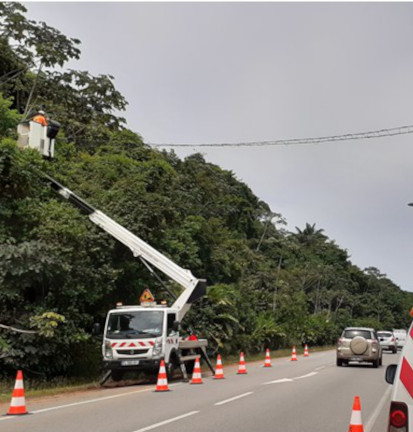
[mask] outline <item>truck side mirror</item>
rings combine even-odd
[[[385,379],[387,383],[392,384],[394,383],[397,367],[397,365],[396,364],[392,364],[387,366],[385,375]]]
[[[94,323],[92,331],[93,336],[94,335],[99,335],[101,332],[101,328],[100,323]]]
[[[172,327],[173,331],[178,332],[180,328],[180,325],[179,321],[174,321]]]

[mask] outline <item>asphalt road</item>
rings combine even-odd
[[[154,386],[137,386],[102,390],[26,402],[30,415],[0,417],[0,432],[143,432],[152,430],[162,432],[208,432],[212,431],[233,432],[269,431],[296,432],[308,431],[327,432],[348,430],[354,396],[358,395],[361,399],[364,432],[386,432],[391,387],[384,381],[385,365],[398,362],[399,355],[383,354],[383,367],[375,369],[368,365],[357,365],[346,367],[335,367],[335,351],[313,353],[308,358],[298,357],[298,362],[291,362],[288,358],[276,359],[272,353],[273,368],[263,368],[261,363],[247,363],[248,375],[236,375],[237,367],[224,367],[225,380],[213,380],[209,374],[203,377],[204,383],[199,385],[177,382],[170,384],[170,392],[154,393]],[[0,409],[5,413],[9,406],[2,405]]]

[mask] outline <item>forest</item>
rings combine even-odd
[[[171,300],[163,288],[129,250],[94,225],[68,202],[59,198],[39,175],[39,171],[48,174],[198,277],[208,280],[207,295],[192,308],[185,321],[198,335],[208,339],[212,351],[230,355],[242,350],[249,353],[307,343],[311,346],[334,344],[343,328],[352,325],[373,327],[377,329],[407,328],[410,322],[409,310],[413,305],[413,294],[402,290],[375,267],[361,269],[352,261],[347,250],[341,247],[313,222],[290,233],[283,217],[264,202],[232,172],[206,161],[202,155],[194,154],[182,160],[172,151],[162,151],[149,147],[137,132],[130,130],[119,114],[127,109],[127,99],[116,89],[113,76],[64,68],[69,59],[79,59],[81,42],[44,23],[27,19],[25,6],[18,3],[0,3],[0,374],[12,376],[19,367],[35,376],[89,376],[99,372],[100,340],[92,335],[93,323],[104,323],[106,313],[118,301],[136,305],[143,290],[148,286],[158,300]],[[56,144],[56,157],[49,162],[32,150],[21,151],[16,144],[18,123],[30,119],[41,108],[62,126]],[[178,287],[165,280],[177,292]]]

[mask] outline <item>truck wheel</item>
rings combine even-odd
[[[179,367],[179,362],[178,358],[176,354],[172,354],[170,358],[170,360],[166,365],[166,371],[168,380],[172,379],[175,373],[175,372]]]
[[[379,358],[375,360],[374,359],[373,364],[372,362],[374,368],[378,368],[380,363],[380,359]]]
[[[172,362],[168,362],[170,363],[166,364],[166,369],[167,379],[170,380],[171,380],[174,375],[175,371],[175,364]]]
[[[124,371],[118,370],[112,370],[111,375],[112,379],[117,382],[122,380],[123,379]]]
[[[336,361],[336,365],[340,367],[343,365],[343,361],[342,359],[338,359],[337,357]]]
[[[396,354],[397,352],[397,348],[395,347],[394,346],[392,350],[393,354]]]

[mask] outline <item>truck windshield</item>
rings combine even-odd
[[[164,313],[160,311],[138,311],[134,312],[126,312],[112,313],[109,317],[106,338],[118,339],[133,338],[135,339],[156,337],[162,334],[163,320]]]

